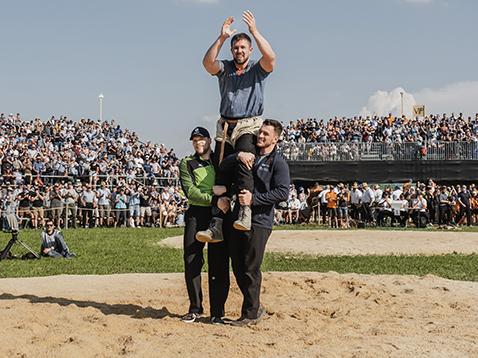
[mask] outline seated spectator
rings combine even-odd
[[[428,220],[427,202],[424,198],[422,193],[418,193],[412,200],[412,219],[416,227],[420,228],[422,227],[426,227]]]
[[[41,255],[47,257],[59,258],[60,257],[67,258],[76,257],[75,253],[69,251],[68,247],[61,232],[55,229],[53,220],[47,220],[45,230],[41,234]]]

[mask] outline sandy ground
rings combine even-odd
[[[184,313],[187,305],[182,274],[135,274],[104,276],[58,276],[54,277],[0,280],[0,311],[2,315],[0,329],[1,357],[108,357],[117,356],[160,357],[429,357],[478,357],[478,309],[476,303],[478,295],[478,283],[452,281],[436,277],[344,275],[332,273],[265,273],[262,300],[268,314],[258,326],[242,328],[227,326],[213,326],[205,322],[188,324],[180,322],[176,316]],[[234,286],[228,304],[227,316],[237,318],[240,303],[238,290]]]
[[[470,232],[426,231],[383,231],[361,230],[321,230],[283,231],[277,230],[272,233],[267,245],[267,251],[299,253],[315,255],[384,255],[397,254],[412,255],[419,254],[428,255],[452,253],[458,253],[469,254],[478,252],[478,233]],[[179,248],[182,248],[182,237],[173,237],[162,241],[158,244]]]
[[[0,357],[104,357],[123,356],[146,357],[452,357],[478,357],[478,282],[464,282],[448,280],[432,276],[378,276],[329,273],[265,273],[261,298],[268,314],[258,326],[240,328],[210,325],[205,317],[200,323],[184,324],[177,318],[186,312],[188,302],[182,274],[133,274],[102,276],[61,276],[38,278],[0,279]],[[288,232],[274,231],[267,250],[340,255],[402,253],[414,253],[477,252],[478,235],[473,233],[344,231],[312,231]],[[237,288],[233,283],[225,314],[232,319],[239,316],[241,297]],[[180,239],[168,239],[167,244],[176,246]],[[202,277],[206,293],[207,298],[206,278]]]

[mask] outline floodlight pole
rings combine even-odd
[[[104,96],[101,92],[99,96],[98,95],[99,103],[99,116],[100,122],[103,122],[103,102]]]
[[[403,117],[403,104],[404,92],[400,92],[401,98],[401,117]]]

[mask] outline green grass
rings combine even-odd
[[[23,277],[46,276],[64,274],[104,274],[158,272],[183,272],[182,250],[158,246],[158,242],[167,237],[181,235],[183,229],[127,229],[81,229],[64,231],[66,240],[71,250],[77,253],[78,257],[69,260],[44,258],[37,260],[6,260],[0,262],[0,277]],[[326,256],[294,255],[267,253],[263,265],[263,271],[316,271],[320,272],[335,271],[340,273],[385,274],[408,274],[419,275],[432,274],[452,279],[478,281],[478,254],[468,255],[455,254],[435,256]],[[21,232],[20,238],[35,249],[39,248],[39,231],[26,230]],[[8,243],[10,235],[0,233],[0,250]],[[23,247],[16,245],[12,252],[16,254],[25,253]],[[298,229],[299,227],[279,227],[279,229]]]

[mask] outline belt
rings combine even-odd
[[[244,117],[234,118],[223,116],[221,114],[221,118],[226,121],[237,122],[239,120],[241,120],[247,118],[252,118],[250,117]]]

